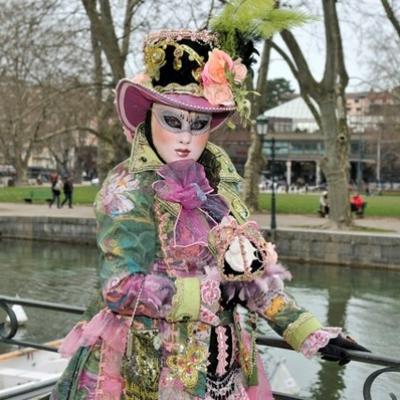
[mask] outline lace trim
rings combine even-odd
[[[337,327],[327,327],[316,331],[310,335],[303,343],[299,350],[306,358],[310,358],[314,356],[318,351],[320,349],[324,347],[328,344],[329,340],[337,337],[341,333],[342,329]]]
[[[207,390],[205,400],[217,400],[221,399],[228,400],[250,400],[243,385],[243,381],[242,376],[240,369],[235,368],[230,370],[226,376],[222,380],[214,379],[209,376],[208,375],[206,379],[207,385]]]
[[[216,370],[217,375],[222,376],[227,372],[228,362],[227,363],[228,354],[227,341],[228,339],[226,333],[226,329],[224,326],[220,326],[216,328],[217,339],[218,345],[218,362]]]

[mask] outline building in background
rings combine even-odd
[[[348,93],[347,102],[348,123],[351,132],[350,155],[350,180],[355,185],[362,185],[361,189],[365,189],[366,184],[374,184],[382,182],[400,182],[400,116],[399,109],[400,101],[396,101],[396,95],[391,92],[375,92]],[[293,185],[299,186],[318,187],[324,184],[325,179],[320,167],[321,160],[324,155],[324,139],[312,114],[303,99],[299,96],[264,112],[263,116],[268,119],[268,134],[263,143],[263,153],[268,160],[271,154],[270,143],[271,136],[275,138],[275,155],[276,161],[275,172],[278,182],[289,187]],[[226,129],[210,139],[217,144],[222,144],[234,162],[239,172],[243,173],[250,141],[250,136],[247,130],[239,129],[232,132]],[[268,165],[263,175],[268,179],[271,175]]]

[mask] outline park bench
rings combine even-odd
[[[365,209],[367,205],[366,201],[362,207],[357,209],[352,204],[351,207],[351,211],[353,214],[354,212],[357,217],[362,218],[364,217]]]
[[[31,190],[28,196],[25,197],[24,200],[27,203],[32,204],[32,203],[37,201],[38,202],[44,201],[48,203],[51,202],[52,199],[50,193],[39,191]]]

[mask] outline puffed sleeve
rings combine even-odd
[[[97,243],[100,250],[100,279],[104,301],[112,311],[123,314],[131,314],[134,307],[138,302],[137,313],[154,317],[161,317],[167,313],[175,290],[173,281],[164,275],[149,273],[154,262],[156,249],[156,230],[152,210],[152,198],[151,185],[146,184],[150,178],[149,174],[135,176],[127,170],[126,163],[122,163],[112,170],[106,179],[95,201],[95,211],[97,222]],[[139,293],[140,297],[137,303]]]
[[[297,304],[295,300],[285,289],[283,280],[291,278],[290,273],[278,263],[277,254],[273,245],[265,241],[256,223],[253,220],[240,225],[233,217],[226,217],[220,225],[212,230],[211,235],[217,251],[217,262],[223,283],[223,289],[226,299],[230,300],[236,298],[250,310],[256,312],[268,321],[269,325],[280,335],[296,350],[300,350],[301,346],[307,337],[321,328],[319,321],[308,311]]]
[[[154,273],[152,267],[155,261],[158,242],[158,232],[154,217],[153,207],[154,195],[151,185],[154,179],[151,172],[141,173],[138,177],[131,174],[123,162],[111,172],[105,181],[95,201],[95,210],[97,221],[97,243],[101,252],[100,259],[100,278],[103,296],[106,305],[113,312],[130,316],[135,308],[135,315],[143,315],[155,318],[164,318],[171,321],[190,320],[198,320],[202,316],[201,295],[201,279],[196,277],[171,278],[163,273]]]

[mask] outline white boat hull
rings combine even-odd
[[[56,382],[66,367],[69,359],[62,358],[58,353],[27,348],[26,349],[15,351],[0,355],[0,400],[5,399],[34,399],[41,395],[50,392],[51,388]],[[46,344],[53,347],[58,347],[60,340]]]

